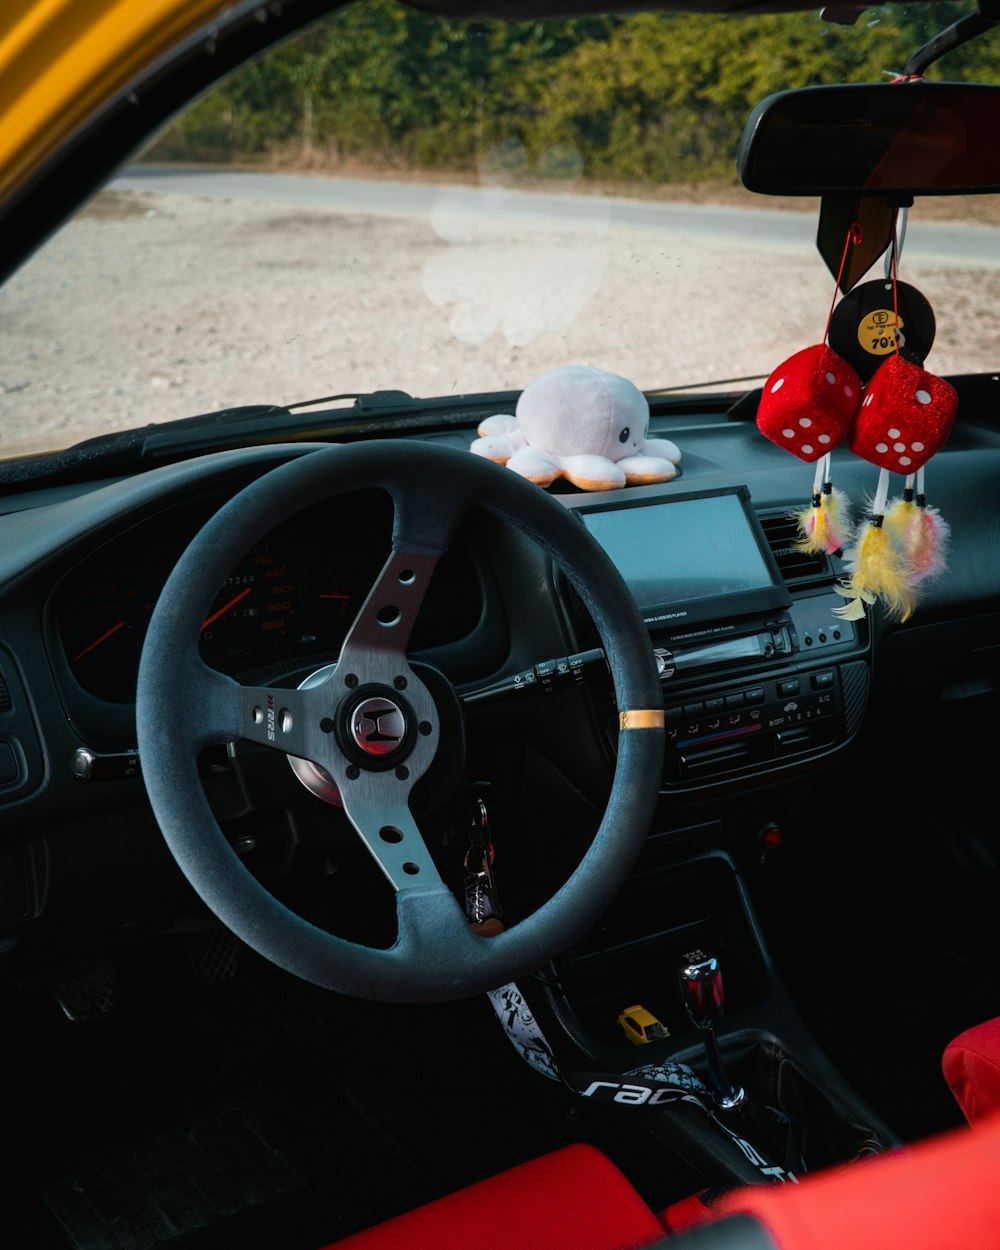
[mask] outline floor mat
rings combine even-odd
[[[150,1141],[146,1145],[43,1188],[43,1199],[74,1250],[149,1250],[229,1218],[246,1209],[281,1196],[305,1185],[305,1178],[266,1138],[248,1109],[236,1104]]]
[[[525,1064],[511,1046],[485,996],[443,1004],[387,1004],[348,999],[285,974],[253,956],[241,957],[239,974],[209,985],[192,976],[189,960],[176,943],[144,942],[113,950],[118,986],[115,1011],[85,1024],[70,1023],[42,989],[11,991],[10,1014],[20,1022],[9,1059],[21,1074],[5,1108],[10,1123],[22,1126],[18,1149],[0,1173],[0,1196],[5,1212],[3,1250],[311,1250],[570,1141],[593,1140],[660,1205],[691,1190],[686,1170],[655,1144],[634,1117],[598,1117]]]

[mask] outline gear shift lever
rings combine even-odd
[[[723,1015],[724,993],[721,971],[717,957],[696,949],[682,958],[678,974],[683,1002],[695,1026],[703,1031],[708,1072],[716,1104],[722,1110],[731,1110],[741,1105],[746,1097],[744,1089],[733,1084],[726,1072],[719,1046],[716,1028]]]

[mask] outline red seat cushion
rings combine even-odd
[[[954,1247],[995,1248],[1000,1242],[1000,1114],[978,1124],[975,1132],[965,1127],[893,1152],[804,1177],[799,1184],[748,1186],[712,1198],[711,1219],[745,1213],[764,1225],[778,1247],[797,1250],[886,1250],[889,1246],[917,1250],[950,1250]],[[664,1226],[620,1171],[597,1149],[578,1144],[536,1159],[337,1242],[325,1250],[435,1250],[484,1242],[492,1250],[631,1250],[652,1245],[664,1237]],[[682,1225],[702,1223],[704,1201],[696,1195],[697,1206],[677,1203],[675,1234]]]
[[[665,1228],[623,1174],[605,1155],[589,1145],[575,1144],[523,1164],[331,1244],[326,1250],[429,1250],[481,1244],[493,1250],[633,1250],[664,1238]]]
[[[954,1247],[996,1247],[1000,1242],[1000,1115],[972,1132],[967,1126],[899,1150],[805,1177],[801,1183],[743,1188],[723,1196],[715,1207],[717,1216],[740,1213],[752,1215],[765,1225],[778,1245],[793,1250],[885,1250],[901,1246],[909,1250],[950,1250]]]
[[[942,1058],[942,1068],[945,1079],[970,1125],[988,1117],[1000,1108],[1000,1018],[995,1018],[963,1032],[947,1045]]]

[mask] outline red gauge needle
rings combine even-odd
[[[244,598],[251,593],[252,587],[248,586],[241,592],[210,616],[203,624],[201,628],[202,632],[232,608]]]
[[[342,600],[347,601],[350,597],[348,594],[320,594],[319,599]]]
[[[120,620],[77,654],[71,662],[76,663],[123,627],[125,623],[124,620]]]

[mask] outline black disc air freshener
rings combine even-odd
[[[929,302],[915,287],[897,281],[894,307],[893,282],[889,277],[863,283],[846,294],[833,312],[828,337],[829,346],[853,366],[863,382],[869,381],[880,364],[895,351],[897,316],[899,331],[899,354],[912,363],[922,366],[935,338],[935,318]]]

